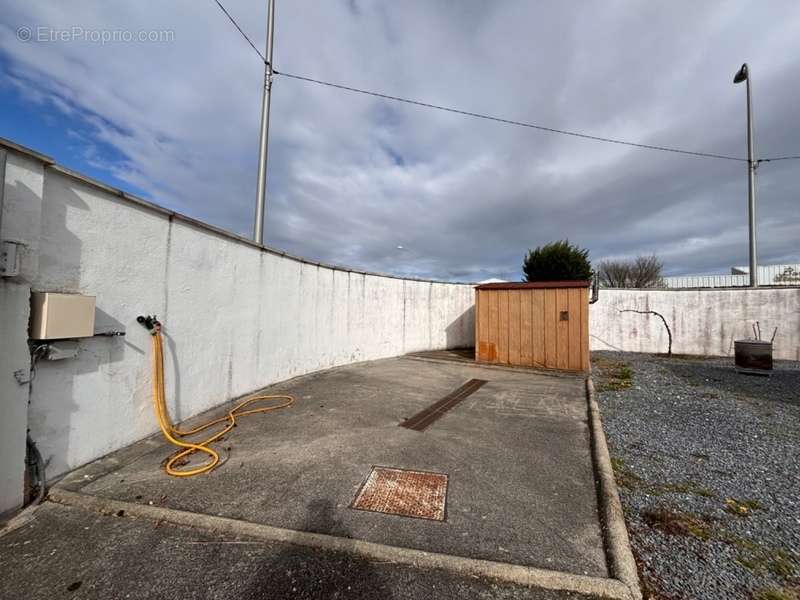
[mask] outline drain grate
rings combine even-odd
[[[472,379],[429,407],[421,411],[410,418],[400,423],[400,426],[417,431],[423,431],[447,412],[483,386],[488,381],[477,379]]]
[[[444,521],[448,478],[446,474],[383,467],[373,467],[372,471],[354,499],[351,508],[368,511],[433,520]]]

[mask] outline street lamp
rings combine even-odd
[[[749,257],[750,287],[758,287],[756,240],[755,192],[755,178],[757,163],[753,157],[753,122],[751,92],[751,80],[748,66],[746,62],[736,74],[733,80],[734,85],[745,81],[746,85],[747,115],[748,174],[748,203],[749,225]]]

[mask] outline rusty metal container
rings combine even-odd
[[[734,341],[735,355],[735,364],[736,368],[739,372],[765,375],[769,375],[773,368],[773,349],[772,342],[764,340],[750,339],[743,339]]]

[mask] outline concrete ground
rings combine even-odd
[[[156,436],[71,473],[58,488],[139,505],[160,507],[398,547],[604,578],[608,577],[592,464],[583,379],[481,367],[465,363],[419,360],[408,357],[348,366],[292,380],[269,388],[266,393],[288,393],[297,397],[294,407],[244,418],[219,446],[226,450],[227,462],[209,474],[190,478],[169,478],[160,466],[172,449]],[[442,586],[440,597],[512,597],[530,592],[528,588],[494,584],[479,579],[391,564],[274,542],[230,543],[237,539],[209,539],[210,534],[142,520],[100,515],[75,508],[47,504],[36,513],[34,522],[0,539],[0,562],[6,566],[20,561],[20,553],[7,550],[30,537],[31,560],[19,566],[34,581],[21,581],[9,597],[37,597],[51,583],[57,591],[81,579],[99,597],[112,586],[122,586],[115,596],[141,583],[156,598],[158,585],[179,590],[184,597],[285,597],[335,597],[317,590],[336,589],[349,598],[352,589],[373,590],[375,597],[429,597],[430,585]],[[440,522],[355,510],[348,507],[374,465],[447,473],[449,477],[446,521]],[[421,433],[397,425],[475,377],[489,382]],[[37,579],[35,573],[59,560],[65,573]],[[284,587],[286,594],[257,595],[266,585]],[[225,407],[198,418],[198,422],[224,412]],[[570,597],[536,592],[535,598]],[[76,543],[87,553],[75,561]],[[112,582],[114,572],[125,573],[124,581]],[[195,591],[191,573],[204,583]],[[147,596],[137,590],[131,597]]]
[[[389,600],[443,598],[454,599],[541,600],[588,599],[592,596],[533,589],[469,576],[460,576],[444,570],[423,569],[366,559],[347,553],[326,552],[286,543],[270,543],[207,533],[201,530],[123,517],[108,516],[46,502],[37,510],[31,523],[0,538],[0,599],[95,599],[100,600],[137,599],[229,599],[234,600],[279,599],[333,599],[337,598]]]

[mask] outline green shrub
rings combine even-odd
[[[523,265],[523,271],[525,275],[525,280],[530,282],[537,281],[590,280],[593,274],[588,257],[589,252],[574,245],[570,244],[568,240],[561,240],[538,247],[534,250],[529,250]]]

